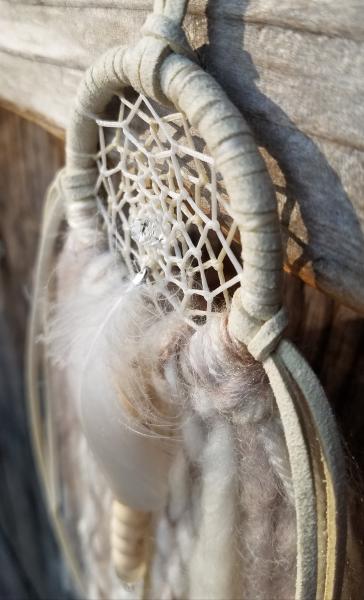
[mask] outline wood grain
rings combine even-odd
[[[39,234],[40,216],[45,190],[56,168],[63,163],[63,148],[41,129],[7,111],[0,110],[0,418],[1,422],[0,443],[0,597],[33,600],[43,598],[55,598],[65,600],[70,596],[63,576],[59,556],[49,524],[31,452],[24,395],[24,368],[23,361],[26,319],[28,315],[33,265]]]
[[[286,252],[286,269],[333,297],[364,313],[364,102],[364,4],[353,0],[281,0],[193,0],[189,5],[186,29],[203,65],[218,79],[250,123],[264,154],[277,190]],[[61,134],[67,124],[77,86],[84,70],[108,47],[135,42],[152,1],[142,0],[0,0],[0,98]]]

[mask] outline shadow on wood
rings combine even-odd
[[[26,319],[28,314],[33,264],[38,241],[41,210],[45,190],[54,173],[63,161],[63,148],[44,131],[6,111],[0,110],[0,239],[1,243],[0,272],[0,479],[0,597],[25,600],[52,599],[61,600],[72,597],[66,587],[62,565],[48,520],[31,451],[25,404],[24,375],[24,350]]]
[[[245,49],[245,15],[250,3],[227,0],[223,4],[218,0],[209,0],[207,7],[208,31],[208,44],[199,51],[203,61],[247,119],[252,128],[266,160],[278,194],[283,237],[285,242],[287,268],[308,283],[360,311],[364,311],[364,238],[358,217],[341,180],[342,174],[329,163],[337,162],[335,152],[350,152],[347,147],[339,149],[331,147],[337,141],[315,139],[302,132],[277,103],[265,94],[259,83],[259,74],[249,52]],[[264,45],[266,28],[263,22],[260,27],[255,41]],[[306,93],[302,101],[308,103],[307,98],[310,93],[310,78],[304,91],[297,86],[296,94]],[[325,56],[318,56],[316,44],[307,59],[325,61]],[[296,51],[297,40],[292,40],[292,54]],[[283,70],[281,86],[285,87],[285,74]],[[283,37],[289,34],[282,28]],[[345,280],[345,287],[337,283]],[[320,148],[322,142],[326,155]],[[302,31],[299,36],[309,35]],[[319,135],[319,126],[314,132]],[[229,16],[234,13],[234,20]]]

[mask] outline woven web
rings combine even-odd
[[[166,298],[171,307],[180,312],[193,327],[204,322],[212,312],[229,306],[232,293],[240,282],[242,267],[239,259],[240,239],[236,225],[229,215],[228,200],[221,177],[216,173],[213,159],[207,154],[203,141],[190,126],[182,113],[167,114],[140,94],[136,99],[130,100],[123,96],[117,99],[116,118],[98,119],[99,137],[99,151],[97,155],[99,174],[96,187],[98,204],[104,219],[111,250],[121,257],[128,269],[131,280],[137,284],[143,281],[164,282],[168,291]]]

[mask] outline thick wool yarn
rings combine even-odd
[[[177,458],[170,477],[170,506],[176,504],[175,495],[180,502],[178,515],[195,507],[196,517],[189,520],[196,523],[195,537],[189,552],[179,540],[190,537],[184,518],[182,524],[176,523],[167,504],[169,523],[180,558],[180,572],[186,576],[183,589],[174,572],[172,581],[166,577],[172,592],[171,597],[212,598],[266,598],[273,593],[276,598],[290,597],[294,596],[295,560],[295,519],[289,468],[286,449],[272,394],[261,367],[247,354],[244,361],[239,358],[229,340],[222,341],[225,315],[218,315],[213,320],[192,335],[179,357],[180,374],[175,374],[186,409],[184,428],[185,443],[182,452],[186,465],[181,466],[182,458]],[[197,490],[199,498],[197,506],[186,496],[185,485],[189,486],[191,498]],[[169,556],[161,541],[158,547],[162,555]],[[179,481],[179,489],[173,491],[173,483]],[[187,465],[190,475],[186,482]],[[187,565],[183,560],[183,555],[187,556]],[[185,498],[183,511],[181,498]]]
[[[284,438],[273,395],[261,365],[247,353],[243,358],[227,334],[225,313],[219,313],[194,332],[176,313],[165,310],[169,290],[150,284],[134,285],[124,278],[122,268],[109,253],[81,246],[70,232],[58,268],[58,278],[62,282],[47,334],[53,359],[65,370],[74,402],[79,402],[85,388],[83,383],[96,370],[98,374],[97,385],[92,388],[94,394],[104,394],[110,388],[125,406],[125,417],[128,427],[137,430],[139,422],[147,427],[150,435],[165,440],[170,467],[165,470],[166,490],[161,509],[155,516],[151,536],[151,561],[147,597],[168,599],[287,598],[294,596],[296,548],[295,517],[289,465]]]

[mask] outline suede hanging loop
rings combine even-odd
[[[195,55],[190,47],[185,33],[182,28],[182,23],[185,15],[187,4],[186,0],[178,0],[174,2],[154,2],[154,12],[148,16],[141,31],[143,36],[135,46],[127,50],[124,56],[123,68],[133,88],[143,94],[165,105],[170,105],[169,101],[163,92],[160,81],[160,69],[163,62],[168,55],[173,53],[185,56],[195,61]]]

